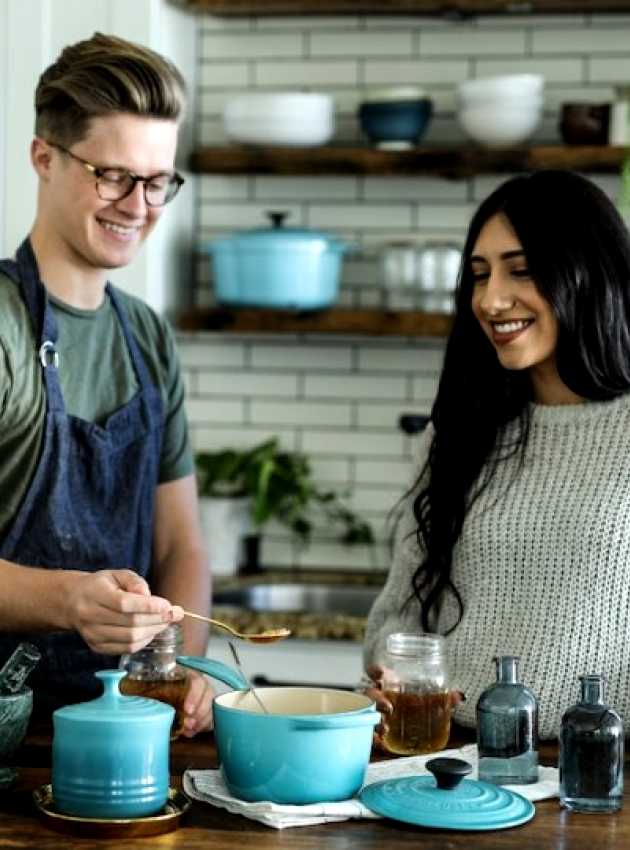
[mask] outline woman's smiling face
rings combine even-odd
[[[470,264],[473,281],[472,309],[484,332],[492,344],[503,367],[510,370],[532,369],[532,380],[536,385],[536,377],[551,373],[557,378],[555,357],[558,335],[558,324],[550,305],[541,295],[529,273],[525,253],[507,218],[500,213],[488,220],[481,230],[471,255]]]

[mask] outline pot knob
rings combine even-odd
[[[472,766],[467,762],[461,759],[441,757],[429,760],[425,766],[435,777],[439,789],[448,790],[454,789],[464,777],[472,771]]]
[[[291,214],[287,211],[270,211],[266,213],[271,222],[274,229],[278,229],[282,227],[286,218]]]

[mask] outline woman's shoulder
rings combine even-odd
[[[614,428],[622,427],[630,417],[630,392],[626,392],[610,400],[598,401],[586,401],[580,404],[550,405],[530,404],[531,423],[535,428],[548,429],[560,428],[563,434],[567,434],[571,432],[572,427],[581,431],[582,427],[587,427],[595,425],[599,427]]]

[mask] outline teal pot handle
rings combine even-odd
[[[177,663],[182,666],[190,668],[204,673],[212,677],[237,690],[249,689],[248,683],[238,671],[218,661],[196,656],[177,656]]]
[[[310,717],[301,717],[293,719],[292,728],[298,730],[309,730],[330,729],[353,728],[376,725],[382,720],[378,712],[370,710],[370,711],[349,715],[318,715]]]

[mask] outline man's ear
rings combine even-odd
[[[48,143],[38,137],[34,137],[31,143],[30,152],[31,161],[34,168],[39,177],[44,180],[48,180],[52,158],[52,149]]]

